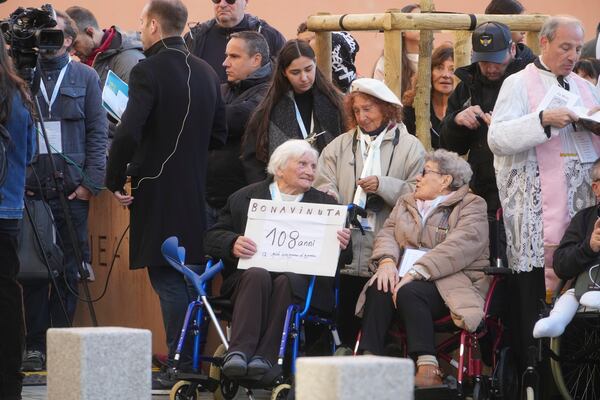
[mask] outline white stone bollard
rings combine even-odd
[[[103,327],[101,328],[77,328],[49,329],[47,333],[47,386],[48,400],[113,400],[120,399],[151,400],[151,332],[147,330],[113,327]]]
[[[296,400],[367,400],[371,399],[384,400],[412,400],[414,395],[414,363],[410,359],[370,356],[360,356],[358,357],[303,357],[298,359],[295,380]]]

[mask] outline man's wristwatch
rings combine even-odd
[[[423,278],[423,276],[418,272],[414,269],[411,268],[408,272],[408,276],[409,274],[413,279],[414,280],[422,280]]]

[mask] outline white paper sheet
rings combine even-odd
[[[405,249],[402,258],[400,265],[399,272],[399,276],[402,277],[410,270],[421,257],[427,253],[427,250],[419,249]]]

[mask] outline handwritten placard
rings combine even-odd
[[[324,204],[273,201],[269,200],[251,199],[248,211],[248,219],[244,235],[254,241],[257,246],[257,252],[252,258],[239,260],[238,269],[245,269],[259,267],[274,272],[292,272],[300,274],[327,276],[335,276],[336,269],[340,250],[336,232],[344,227],[346,219],[347,208],[343,206]]]

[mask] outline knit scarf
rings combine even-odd
[[[94,49],[87,58],[84,63],[92,67],[98,55],[109,49],[110,45],[111,45],[112,41],[116,34],[116,28],[112,27],[105,31],[104,38],[105,38],[100,46]]]

